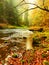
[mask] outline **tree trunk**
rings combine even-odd
[[[30,35],[27,37],[26,44],[26,50],[34,49],[33,48],[33,37],[34,36]]]

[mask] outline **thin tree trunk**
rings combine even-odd
[[[34,49],[33,48],[33,36],[32,35],[34,34],[30,34],[28,38],[27,36],[26,46],[26,50]]]

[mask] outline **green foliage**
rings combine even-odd
[[[22,59],[22,61],[21,59],[22,64],[26,61]]]
[[[12,56],[12,57],[17,58],[18,58],[18,54],[16,53],[15,52]]]
[[[10,2],[6,1],[1,1],[0,4],[0,22],[2,22],[3,21],[4,23],[4,18],[7,22],[8,23],[12,25],[18,25],[19,27],[20,23],[18,23],[22,20],[20,19],[22,18],[18,17],[19,12],[18,14],[18,9],[16,8],[14,8],[13,3],[12,4],[10,0]]]
[[[44,48],[45,53],[47,51],[49,51],[49,46],[48,48]]]
[[[15,14],[15,9],[14,9],[12,4],[7,2],[5,3],[6,9],[5,7],[6,15],[6,19],[9,21],[7,22],[13,25],[18,25],[19,19],[17,16],[18,16],[18,12],[16,8],[16,12]]]
[[[48,55],[43,53],[42,56],[44,58],[48,57]]]
[[[24,16],[24,20],[25,18],[24,22],[23,19],[22,21],[23,15],[19,16],[19,15],[21,12],[20,13],[18,8],[20,7],[16,8],[18,7],[15,8],[13,4],[13,0],[8,0],[10,1],[6,0],[7,1],[4,0],[2,1],[0,1],[0,22],[1,24],[3,20],[4,23],[6,19],[6,23],[16,26],[25,26],[23,25],[28,26],[29,25],[28,18],[28,13],[27,11],[25,15]],[[19,2],[19,1],[18,0],[18,2]],[[16,4],[17,6],[17,3]]]
[[[44,60],[43,63],[43,65],[49,65],[49,62],[46,60]]]
[[[0,2],[0,18],[3,14],[3,2]]]

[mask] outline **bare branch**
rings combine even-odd
[[[21,6],[25,4],[29,4],[34,5],[38,8],[45,11],[49,12],[49,9],[43,8],[37,5],[38,4],[30,3],[24,3],[19,6]],[[32,8],[31,7],[31,9],[32,9]]]
[[[26,10],[17,16],[23,15],[22,14],[33,9],[36,9],[38,7],[33,7],[35,8],[31,8]]]
[[[40,7],[39,5],[32,3],[26,3],[25,0],[23,0],[16,6],[15,7],[15,8],[19,6],[21,6],[27,4],[34,5],[36,7],[28,9],[23,12],[22,13],[17,16],[19,16],[28,11],[34,9],[38,8],[47,12],[49,12],[49,9]],[[44,6],[44,1],[46,0],[43,0],[43,4]],[[24,3],[23,4],[23,2],[24,2]]]
[[[15,8],[19,6],[24,2],[26,1],[22,0],[19,4],[14,7]]]

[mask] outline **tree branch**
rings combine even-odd
[[[34,5],[38,8],[45,11],[49,12],[49,9],[43,8],[37,5],[38,4],[30,3],[24,3],[19,6],[21,6],[25,4],[29,4]]]
[[[25,11],[18,15],[19,16],[28,11],[34,9],[38,8],[47,12],[49,12],[49,9],[43,8],[37,5],[38,4],[30,3],[26,3],[25,0],[23,0],[16,6],[15,7],[15,8],[19,6],[25,5],[26,4],[35,5],[36,7],[25,10]],[[43,1],[43,6],[44,4],[44,0]],[[23,2],[24,2],[24,3],[23,4]]]
[[[17,16],[23,15],[22,14],[33,9],[36,9],[38,7],[33,7],[35,8],[31,8],[26,10]]]
[[[22,6],[20,5],[24,2],[25,4],[25,2],[26,1],[22,0],[19,4],[14,7],[15,8],[19,6]]]

